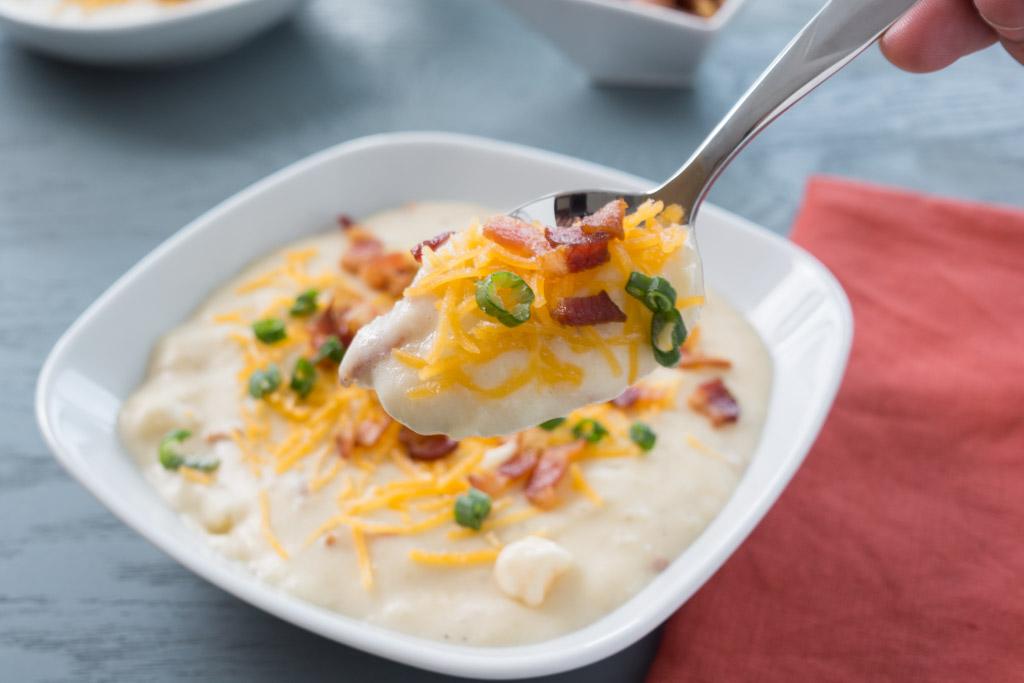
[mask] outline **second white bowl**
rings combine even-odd
[[[655,87],[685,87],[690,85],[707,49],[741,6],[745,0],[726,0],[717,13],[706,19],[678,10],[624,0],[503,0],[504,4],[552,42],[595,81],[602,84]]]

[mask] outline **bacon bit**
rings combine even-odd
[[[331,301],[321,313],[314,317],[308,325],[311,349],[315,353],[328,337],[335,336],[347,347],[351,343],[359,329],[375,318],[379,313],[376,307],[368,302],[363,302],[353,305],[336,305]]]
[[[346,231],[356,225],[356,222],[347,214],[342,213],[337,215],[337,222],[340,228],[344,231]]]
[[[611,260],[608,246],[611,236],[605,232],[586,234],[577,226],[571,227],[545,228],[545,237],[550,244],[558,249],[545,260],[545,268],[556,273],[566,272],[575,273],[597,267]],[[563,263],[555,263],[556,259]]]
[[[418,262],[422,262],[422,252],[425,247],[429,247],[433,251],[437,251],[441,246],[445,244],[454,233],[449,231],[438,234],[434,237],[421,242],[411,249],[411,253],[414,259]]]
[[[493,497],[496,497],[503,492],[510,480],[492,471],[473,472],[467,477],[471,486]]]
[[[339,456],[344,459],[348,459],[352,456],[355,446],[355,436],[352,425],[346,422],[342,427],[342,431],[335,435],[335,445]]]
[[[566,297],[559,300],[551,312],[552,318],[562,325],[571,326],[585,326],[613,322],[622,322],[626,321],[626,315],[614,302],[603,289],[599,294],[585,297]]]
[[[225,440],[229,440],[233,437],[230,433],[222,431],[215,431],[206,435],[205,440],[208,444],[214,444]]]
[[[688,399],[689,406],[697,412],[703,414],[709,418],[712,424],[716,428],[728,423],[735,423],[740,415],[740,407],[721,379],[717,378],[700,385]]]
[[[623,410],[633,407],[640,399],[642,391],[637,385],[631,385],[624,390],[619,396],[608,402],[612,405]]]
[[[371,447],[377,444],[384,432],[391,422],[390,418],[386,418],[379,420],[372,420],[368,419],[364,420],[357,425],[355,429],[355,440],[358,445],[365,447]]]
[[[408,254],[401,252],[388,252],[374,257],[361,267],[358,274],[363,281],[372,289],[386,292],[393,297],[399,297],[405,289],[413,281],[419,266],[412,260]]]
[[[529,224],[506,215],[499,215],[488,219],[483,227],[483,234],[492,241],[521,256],[536,256],[549,250],[548,244],[539,231]]]
[[[611,201],[596,212],[582,219],[578,224],[583,232],[594,234],[608,234],[620,239],[624,237],[623,223],[627,206],[626,202],[621,199]]]
[[[585,444],[581,439],[567,444],[546,448],[542,453],[539,460],[530,477],[525,490],[526,498],[535,506],[548,509],[557,504],[558,500],[557,486],[564,479],[569,467],[571,459],[582,450]]]
[[[399,433],[398,437],[411,459],[426,461],[437,460],[453,452],[458,446],[458,442],[444,435],[421,435],[403,425]]]
[[[328,532],[324,538],[324,545],[328,547],[332,547],[336,544],[337,538],[334,533]]]
[[[678,367],[691,370],[702,369],[719,369],[726,370],[731,369],[733,363],[729,360],[724,358],[712,356],[708,356],[701,353],[695,353],[685,348],[685,345],[681,350],[681,360]]]
[[[357,227],[351,227],[348,231],[349,243],[340,261],[341,267],[348,272],[358,274],[364,266],[377,257],[384,253],[384,245],[377,237],[368,232]]]
[[[642,383],[628,386],[618,397],[608,402],[615,407],[624,410],[628,410],[635,407],[639,404],[646,403],[652,403],[660,401],[666,398],[666,392],[662,387],[657,387]]]
[[[521,449],[521,450],[500,465],[497,469],[498,474],[513,480],[523,477],[531,473],[537,464],[539,457],[538,452],[533,448]]]

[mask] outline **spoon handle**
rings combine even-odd
[[[691,222],[713,182],[740,150],[777,117],[865,50],[917,0],[830,0],[782,51],[716,127],[685,164],[665,183],[651,193],[657,198],[681,204]]]

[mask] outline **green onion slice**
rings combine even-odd
[[[630,274],[625,287],[626,292],[640,301],[644,301],[652,280],[653,279],[639,272],[634,271]]]
[[[215,459],[203,461],[187,459],[176,451],[175,445],[179,444],[191,437],[192,431],[185,429],[178,429],[170,432],[161,439],[158,450],[159,462],[167,470],[178,470],[182,466],[205,472],[215,471],[220,465],[220,461]]]
[[[258,340],[268,344],[272,344],[280,341],[286,338],[287,334],[284,321],[278,318],[266,318],[253,323],[252,328],[254,333]]]
[[[296,363],[291,377],[290,386],[301,398],[305,398],[312,390],[316,380],[316,372],[315,367],[309,359],[302,357]]]
[[[567,420],[563,417],[557,417],[559,418],[554,418],[541,423],[538,426],[542,429],[548,431],[552,431],[559,427]]]
[[[290,315],[297,317],[303,317],[308,316],[316,312],[318,292],[316,289],[310,289],[303,292],[296,297],[295,301],[289,310]]]
[[[479,530],[492,508],[491,498],[485,493],[474,488],[470,488],[467,492],[457,498],[454,507],[454,518],[457,524],[475,530]]]
[[[334,335],[329,335],[319,347],[312,361],[315,365],[327,359],[336,364],[341,362],[347,349],[338,337]]]
[[[629,433],[631,440],[644,451],[649,451],[654,447],[657,437],[654,431],[646,424],[642,422],[636,422],[631,427]]]
[[[249,393],[253,398],[260,399],[271,393],[277,389],[281,382],[281,377],[279,369],[276,364],[269,364],[265,370],[258,370],[252,373],[249,378],[248,389]]]
[[[628,294],[639,300],[650,310],[655,313],[669,310],[675,307],[677,294],[672,285],[666,279],[659,276],[653,278],[634,271],[629,276],[625,289]]]
[[[572,429],[573,435],[578,439],[582,439],[589,443],[596,443],[609,433],[607,429],[598,421],[590,418],[586,418],[578,422]]]
[[[530,317],[530,307],[535,297],[534,292],[522,278],[514,273],[506,271],[497,271],[476,282],[476,301],[479,307],[484,313],[493,317],[508,327],[515,327],[527,321]],[[511,306],[506,306],[506,301],[511,301]]]
[[[673,308],[668,311],[660,311],[655,313],[652,318],[651,331],[651,344],[655,358],[660,365],[667,367],[674,367],[679,363],[681,356],[680,347],[687,337],[687,330],[678,309]]]

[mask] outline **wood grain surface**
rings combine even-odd
[[[595,89],[558,53],[493,3],[470,0],[319,0],[294,20],[224,58],[183,69],[143,72],[96,70],[58,63],[27,54],[0,35],[0,648],[0,681],[318,681],[322,680],[429,681],[442,679],[350,650],[279,621],[208,585],[123,526],[60,469],[38,436],[32,405],[36,375],[49,348],[73,319],[122,272],[182,225],[235,191],[292,161],[345,139],[382,131],[437,129],[485,135],[563,152],[655,178],[670,172],[819,3],[809,0],[752,0],[718,43],[692,92]],[[779,121],[738,159],[713,192],[712,200],[781,233],[787,231],[809,173],[829,172],[961,197],[1024,204],[1024,70],[998,51],[988,51],[935,76],[912,76],[895,71],[872,51]],[[656,644],[656,635],[606,661],[552,681],[629,681],[641,678]]]

